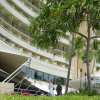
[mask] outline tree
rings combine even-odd
[[[93,50],[94,58],[93,66],[91,74],[93,74],[93,72],[96,60],[100,57],[97,57],[100,55],[98,54],[100,45],[99,41],[97,39],[93,39],[93,43],[91,45],[91,49]]]
[[[83,37],[79,37],[79,36],[75,38],[74,41],[74,45],[73,49],[74,47],[73,52],[72,58],[73,57],[77,56],[77,79],[78,77],[78,61],[80,57],[82,60],[82,57],[84,53],[82,52],[84,49],[86,45],[86,41]],[[66,52],[65,51],[64,57],[68,60],[70,56],[71,47],[70,46]]]
[[[31,17],[29,21],[30,21],[29,33],[33,38],[33,44],[37,44],[38,47],[45,48],[47,49],[50,45],[55,46],[56,46],[59,40],[60,40],[60,36],[65,35],[65,34],[68,30],[69,32],[74,34],[75,33],[80,35],[86,39],[87,43],[86,52],[86,57],[87,69],[88,87],[90,93],[92,90],[91,78],[90,74],[89,63],[89,52],[90,40],[94,38],[99,38],[100,36],[96,36],[90,37],[90,29],[100,31],[100,6],[100,1],[96,0],[59,0],[48,0],[48,2],[41,8],[40,15],[35,18],[33,17]],[[87,37],[79,32],[80,25],[84,22],[88,23],[87,24]],[[68,90],[69,81],[70,71],[71,63],[71,59],[72,51],[74,50],[71,50],[69,62],[68,72],[67,77],[66,88],[65,92],[69,91]],[[73,47],[73,41],[72,43],[72,49]]]

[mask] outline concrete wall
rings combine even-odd
[[[6,83],[0,82],[0,93],[2,94],[9,93],[13,93],[14,91],[14,89],[6,89],[9,88],[14,88],[14,83]],[[3,92],[4,91],[6,92]]]

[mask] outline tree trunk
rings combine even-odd
[[[74,41],[74,32],[72,38],[71,50],[70,54],[69,63],[68,70],[67,77],[66,86],[65,93],[66,95],[68,91],[69,81],[70,73],[71,67],[71,63],[73,51]]]
[[[89,52],[90,40],[90,22],[88,21],[87,20],[88,24],[88,33],[87,44],[86,53],[86,57],[87,69],[87,73],[88,83],[88,87],[89,93],[92,92],[92,87],[91,78],[89,65]]]
[[[95,64],[95,58],[94,56],[94,61],[92,71],[91,75],[92,73],[93,75],[93,72]]]
[[[78,77],[78,62],[79,56],[77,56],[77,79]]]

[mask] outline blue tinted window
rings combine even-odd
[[[43,80],[47,82],[47,80],[48,74],[44,73],[44,79]]]
[[[29,77],[32,77],[32,69],[29,69]]]
[[[29,68],[27,66],[26,68],[26,74],[30,73],[29,72]]]
[[[60,77],[56,76],[55,77],[56,82],[59,82],[60,84]]]
[[[24,73],[26,73],[26,67],[22,66],[24,67],[21,68]]]
[[[65,79],[61,77],[55,76],[56,83],[57,82],[58,82],[62,85],[66,84],[65,83]]]
[[[37,72],[37,80],[42,80],[43,82],[43,73],[41,72]]]
[[[31,78],[35,79],[34,78],[34,70],[32,68],[32,72],[31,70],[32,74]]]
[[[49,81],[50,81],[55,78],[54,77],[53,75],[49,75]]]
[[[60,78],[60,82],[61,80],[60,84],[63,85],[65,84],[65,79],[61,77]]]

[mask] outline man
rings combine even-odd
[[[62,87],[59,83],[58,81],[57,83],[57,88],[56,86],[57,95],[62,95]]]

